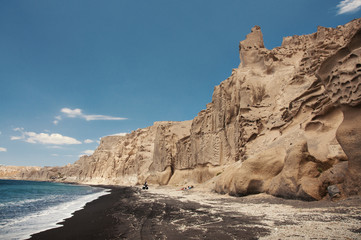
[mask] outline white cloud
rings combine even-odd
[[[10,139],[13,140],[20,140],[25,138],[25,136],[11,136]]]
[[[21,136],[11,136],[10,140],[23,140],[26,142],[36,144],[36,143],[45,144],[62,145],[81,144],[81,142],[71,137],[60,135],[62,134],[55,133],[51,134],[45,133],[25,132],[23,128],[15,128],[14,131],[17,131],[21,133]]]
[[[63,108],[62,107],[61,112],[64,115],[62,116],[56,116],[54,121],[53,122],[56,126],[59,122],[59,121],[63,119],[63,117],[72,118],[81,118],[87,120],[85,121],[102,120],[125,120],[128,118],[117,117],[102,115],[90,115],[84,114],[82,110],[78,108],[74,109],[67,108]]]
[[[60,155],[57,154],[51,154],[51,155],[56,157]]]
[[[94,153],[94,150],[86,150],[81,153],[84,153],[88,155],[90,155]]]
[[[7,152],[7,149],[3,147],[0,147],[0,152]]]
[[[361,0],[343,0],[337,5],[338,11],[337,15],[348,13],[353,13],[359,11],[361,7]]]
[[[66,108],[62,108],[61,111],[62,113],[66,114],[66,116],[70,118],[74,118],[83,116],[82,110],[80,109],[74,109]]]
[[[16,131],[21,133],[23,135],[19,136],[11,136],[10,139],[13,140],[20,140],[25,139],[24,128],[14,128],[13,131]]]
[[[125,136],[129,133],[118,133],[110,135],[111,136]]]
[[[94,152],[94,150],[86,150],[82,152],[81,153],[79,156],[80,157],[86,155],[92,155]]]
[[[28,132],[25,134],[29,137],[24,141],[31,143],[51,144],[57,145],[76,144],[81,144],[81,142],[71,137],[64,136],[60,134],[56,133],[53,134],[41,133],[38,134],[33,132]]]
[[[84,143],[93,143],[94,141],[90,139],[86,139],[85,141],[84,139]]]

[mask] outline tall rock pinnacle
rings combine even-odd
[[[245,67],[250,65],[259,63],[263,64],[263,58],[259,54],[259,50],[263,48],[264,48],[263,36],[261,30],[262,29],[258,26],[254,26],[251,30],[251,34],[250,32],[246,37],[246,39],[240,42],[239,47],[240,54],[241,66]]]

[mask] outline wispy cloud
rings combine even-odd
[[[39,143],[42,144],[63,145],[81,144],[81,142],[72,137],[64,136],[58,133],[49,134],[47,133],[39,133],[23,131],[25,130],[22,128],[16,128],[13,130],[21,133],[21,135],[19,136],[11,136],[10,140],[22,140],[26,142],[35,144]]]
[[[337,14],[340,15],[340,14],[351,13],[357,12],[361,7],[361,0],[342,0],[337,6],[338,10]]]
[[[53,120],[54,125],[57,125],[58,124],[61,119],[62,121],[62,117],[60,116],[56,116],[54,122]]]
[[[7,152],[7,149],[3,147],[0,147],[0,152]]]
[[[87,140],[83,140],[85,141],[83,142],[88,144],[89,143],[93,143],[94,141],[90,139],[85,139]]]
[[[104,115],[88,115],[83,113],[83,110],[78,108],[74,109],[66,108],[62,108],[61,111],[62,115],[56,116],[54,121],[52,122],[56,125],[64,118],[79,118],[87,120],[85,121],[104,120],[126,120],[127,118],[120,117],[116,117]]]
[[[11,136],[10,139],[13,140],[18,140],[25,139],[25,136]]]

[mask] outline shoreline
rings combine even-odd
[[[2,239],[26,239],[30,238],[32,234],[43,231],[59,227],[58,223],[72,217],[74,212],[83,209],[86,203],[93,201],[101,196],[109,194],[108,189],[97,186],[93,187],[88,185],[80,185],[52,182],[6,179],[1,179],[1,191],[4,195],[1,198],[1,219],[0,234]]]
[[[110,194],[104,195],[90,202],[86,203],[83,208],[74,212],[70,218],[65,219],[61,222],[58,223],[59,227],[32,234],[29,239],[95,239],[112,239],[115,235],[111,228],[115,223],[109,210],[118,202],[118,194],[132,195],[131,188],[105,185],[87,185],[93,187],[98,187],[110,190]]]
[[[361,197],[356,197],[336,202],[326,201],[308,202],[278,198],[263,194],[253,195],[245,197],[234,197],[216,194],[203,189],[195,189],[183,191],[170,187],[158,187],[150,186],[150,190],[142,190],[138,187],[129,187],[96,185],[103,188],[111,189],[111,193],[86,204],[83,209],[75,212],[72,217],[64,220],[59,227],[34,234],[30,239],[165,239],[269,239],[280,238],[284,239],[325,238],[342,238],[357,239],[361,238]]]

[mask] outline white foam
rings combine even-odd
[[[30,238],[32,234],[54,228],[61,227],[58,223],[63,221],[65,219],[71,217],[74,212],[83,208],[89,202],[93,201],[101,196],[109,194],[111,190],[103,190],[95,193],[79,197],[73,201],[63,203],[45,210],[16,219],[8,222],[4,225],[0,227],[1,239],[5,240],[26,239]]]
[[[16,207],[21,206],[26,204],[31,203],[37,202],[42,200],[44,199],[26,199],[24,200],[19,201],[15,202],[12,202],[0,203],[0,207],[8,207],[6,206]]]
[[[18,201],[2,203],[0,203],[0,207],[20,207],[26,205],[30,203],[37,203],[37,202],[53,200],[61,196],[62,195],[51,195],[49,196],[44,196],[41,198],[30,199],[26,199]]]

